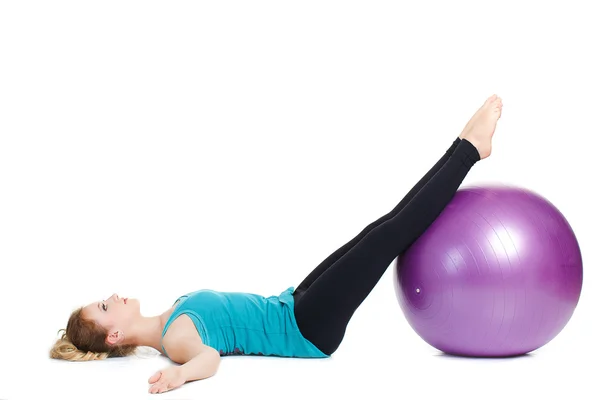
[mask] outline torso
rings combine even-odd
[[[310,342],[302,336],[295,322],[292,305],[293,299],[291,286],[280,294],[266,297],[257,294],[237,292],[220,292],[206,289],[188,293],[182,296],[161,316],[162,328],[157,350],[174,362],[184,364],[201,352],[213,352],[220,355],[236,354],[279,355],[301,357],[326,357],[323,353]]]
[[[172,321],[165,334],[162,340],[162,345],[167,353],[172,353],[177,350],[176,347],[183,345],[188,346],[191,344],[198,345],[202,345],[202,340],[192,320],[186,314],[182,314]],[[165,314],[165,324],[171,316],[180,301],[177,301]],[[160,351],[163,355],[168,356],[161,348]]]

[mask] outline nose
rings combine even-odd
[[[111,297],[113,301],[117,302],[119,301],[119,297],[116,293],[111,296]]]

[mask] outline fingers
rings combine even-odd
[[[152,394],[161,393],[172,390],[182,385],[186,381],[181,379],[173,374],[177,375],[175,370],[168,368],[157,372],[149,378],[148,382],[151,386],[148,391],[148,392]]]
[[[149,378],[148,383],[151,384],[152,384],[158,381],[160,378],[162,374],[162,371],[159,371],[157,372]]]
[[[157,385],[153,386],[149,389],[149,393],[152,394],[157,394],[162,393],[166,391],[162,386],[155,386]]]
[[[171,385],[165,382],[158,382],[158,383],[154,385],[149,389],[149,393],[153,394],[157,394],[166,392],[175,388]]]
[[[154,385],[149,389],[149,393],[154,394],[162,393],[166,390],[161,386],[163,385]]]
[[[159,382],[153,385],[149,388],[149,393],[154,394],[161,393],[165,391],[166,391],[165,385],[166,386],[165,382],[160,382],[159,380]]]

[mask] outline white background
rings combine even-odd
[[[374,220],[389,211],[440,156],[487,97],[496,92],[505,102],[491,157],[477,164],[464,184],[497,181],[525,186],[547,197],[564,213],[578,236],[584,260],[584,285],[580,303],[568,325],[552,342],[527,357],[498,360],[447,358],[421,340],[406,322],[395,300],[391,267],[349,324],[343,344],[330,360],[225,357],[216,376],[159,396],[166,399],[199,398],[315,399],[356,395],[387,399],[453,399],[598,398],[595,369],[598,333],[598,171],[597,154],[600,76],[598,45],[600,30],[593,2],[469,1],[307,1],[195,2],[103,1],[2,2],[0,6],[0,228],[1,308],[0,399],[148,398],[148,377],[171,362],[152,353],[136,358],[77,364],[48,360],[48,350],[74,308],[113,294],[140,299],[143,315],[161,314],[180,294],[201,288],[274,294],[297,284],[321,261]]]

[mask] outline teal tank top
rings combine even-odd
[[[175,301],[176,306],[166,323],[162,333],[163,338],[173,320],[183,314],[188,315],[194,323],[203,344],[214,348],[222,355],[255,355],[312,358],[323,358],[330,357],[321,351],[302,335],[297,325],[294,312],[293,286],[276,296],[265,297],[257,294],[238,292],[226,292],[204,289],[185,294]],[[168,355],[161,343],[164,354]]]

